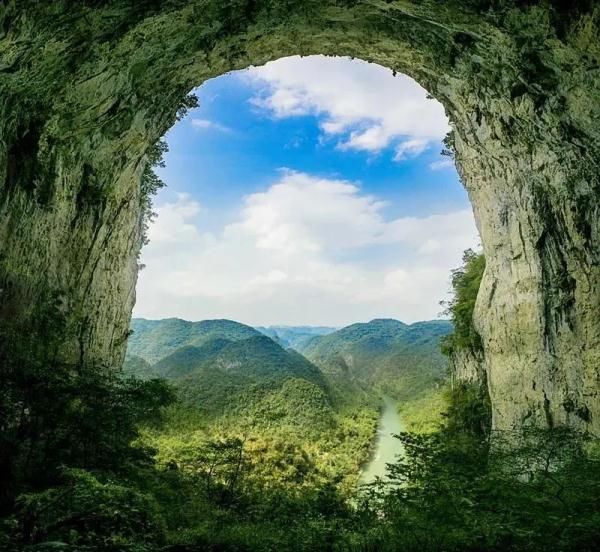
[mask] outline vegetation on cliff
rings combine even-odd
[[[403,434],[399,436],[405,447],[405,457],[390,467],[390,481],[373,484],[365,495],[365,510],[382,517],[371,545],[380,550],[493,551],[558,551],[595,550],[600,533],[600,456],[590,451],[590,438],[564,428],[490,433],[488,423],[489,411],[481,402],[478,386],[459,385],[450,394],[446,421],[439,431],[425,435]]]
[[[482,347],[480,337],[475,327],[473,317],[477,296],[485,268],[485,256],[481,253],[477,253],[470,249],[464,252],[462,266],[452,271],[451,281],[453,296],[451,301],[441,303],[445,308],[445,313],[450,316],[453,324],[453,332],[443,339],[442,351],[446,354],[451,356],[453,352],[461,350],[479,351]]]

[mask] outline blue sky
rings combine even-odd
[[[409,78],[363,61],[315,56],[304,58],[288,58],[211,80],[195,91],[200,105],[166,135],[170,150],[160,174],[168,186],[156,199],[157,218],[150,230],[150,242],[141,255],[146,268],[139,277],[135,315],[153,318],[176,316],[189,319],[230,318],[253,324],[343,324],[385,316],[410,321],[435,317],[448,286],[449,270],[459,263],[461,250],[476,245],[477,238],[469,203],[452,163],[440,155],[442,138],[449,129],[442,107]]]

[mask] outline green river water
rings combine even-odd
[[[359,482],[362,484],[373,482],[376,477],[384,478],[386,474],[386,464],[394,462],[403,452],[403,447],[401,442],[392,436],[404,430],[404,426],[398,412],[398,402],[387,396],[382,396],[383,404],[378,426],[375,446],[372,456],[362,471]]]

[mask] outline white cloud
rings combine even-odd
[[[206,119],[193,118],[191,121],[192,126],[198,129],[205,130],[214,130],[227,133],[231,132],[230,128],[217,122]]]
[[[362,131],[352,131],[346,141],[339,144],[340,149],[349,149],[364,150],[374,152],[380,151],[382,149],[387,146],[390,141],[389,133],[381,126],[377,125],[378,126],[372,126]]]
[[[433,162],[429,165],[430,169],[435,171],[437,170],[441,170],[447,168],[454,168],[455,165],[453,160],[447,157]]]
[[[425,151],[428,147],[428,141],[424,139],[420,138],[414,138],[401,142],[396,148],[396,152],[394,158],[395,160],[399,161],[403,159],[411,157],[415,157],[419,155]]]
[[[317,115],[324,119],[321,123],[321,129],[325,137],[336,139],[340,148],[378,152],[390,145],[398,144],[396,160],[401,160],[409,154],[415,156],[423,152],[428,146],[441,140],[450,129],[442,105],[427,97],[427,92],[413,80],[404,75],[394,76],[391,70],[377,65],[355,60],[317,56],[301,58],[296,56],[282,59],[249,70],[245,74],[259,89],[252,103],[279,118],[311,114]],[[421,144],[420,149],[415,146]]]
[[[385,203],[362,193],[356,184],[342,180],[331,180],[295,172],[284,172],[278,181],[264,192],[251,194],[245,198],[233,223],[226,225],[219,236],[199,231],[200,205],[187,195],[180,195],[173,201],[157,208],[157,219],[150,229],[150,244],[143,250],[142,261],[148,268],[139,275],[137,316],[164,317],[174,314],[191,319],[227,317],[255,324],[286,323],[341,324],[383,316],[395,317],[408,321],[435,317],[439,310],[438,303],[447,293],[450,269],[458,265],[463,249],[477,245],[477,234],[470,210],[420,217],[409,217],[387,220],[384,215]],[[392,252],[367,265],[364,259],[379,248],[393,248]]]

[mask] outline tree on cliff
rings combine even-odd
[[[463,264],[458,268],[452,271],[451,281],[453,296],[451,300],[440,303],[445,307],[444,314],[449,315],[454,325],[454,332],[442,340],[442,352],[449,355],[458,350],[470,349],[476,351],[481,349],[481,339],[475,328],[473,321],[473,315],[478,292],[485,268],[486,262],[483,253],[478,253],[468,248],[463,255]]]

